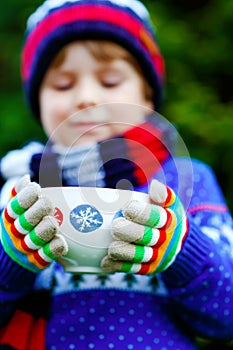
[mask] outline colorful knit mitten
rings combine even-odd
[[[149,274],[163,271],[171,265],[180,251],[188,230],[188,221],[182,204],[178,196],[176,196],[173,190],[156,180],[152,180],[149,196],[152,204],[131,200],[122,211],[123,216],[114,219],[112,225],[112,233],[114,240],[111,244],[108,250],[108,255],[102,261],[102,268],[107,272],[127,272],[141,274]]]
[[[5,251],[13,260],[25,268],[36,273],[47,267],[51,262],[61,256],[66,254],[68,250],[67,244],[64,238],[58,234],[58,223],[53,215],[54,209],[53,205],[49,199],[41,195],[41,188],[37,183],[31,182],[29,176],[23,176],[13,189],[11,194],[11,198],[7,206],[3,211],[0,219],[1,229],[0,235],[2,244]]]

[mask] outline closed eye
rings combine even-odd
[[[119,82],[103,82],[102,85],[103,87],[108,88],[113,88],[119,85]]]
[[[70,83],[68,84],[54,84],[54,89],[60,91],[65,91],[71,89],[73,85]]]
[[[108,88],[112,88],[116,87],[120,85],[122,81],[122,77],[118,75],[113,74],[115,75],[110,74],[112,75],[107,75],[101,78],[101,83],[103,87]]]
[[[51,71],[48,77],[48,82],[52,87],[54,89],[58,91],[63,91],[67,90],[72,89],[73,86],[75,82],[75,80],[74,76],[70,73],[65,73],[61,72],[58,70],[51,70]]]

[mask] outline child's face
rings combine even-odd
[[[65,47],[65,56],[60,65],[51,65],[47,71],[41,85],[39,96],[41,120],[46,133],[55,142],[65,146],[78,145],[96,142],[113,137],[123,132],[133,125],[141,123],[144,119],[142,109],[138,109],[139,113],[135,113],[135,107],[133,113],[107,113],[99,114],[97,118],[94,113],[80,112],[87,108],[104,104],[115,103],[130,104],[139,105],[146,108],[153,109],[153,105],[150,99],[146,98],[143,86],[143,81],[140,74],[130,63],[123,59],[117,58],[107,62],[96,59],[85,46],[85,42],[74,42]],[[73,114],[79,112],[75,118],[68,118]]]

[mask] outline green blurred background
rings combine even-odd
[[[213,167],[231,210],[233,211],[232,153],[233,149],[233,115],[232,90],[233,72],[232,46],[233,0],[165,0],[161,1],[144,0],[150,11],[157,29],[157,35],[166,62],[167,82],[165,102],[161,114],[176,125],[191,155],[204,161]],[[20,146],[29,139],[44,139],[44,135],[39,125],[31,116],[25,105],[21,87],[19,67],[20,53],[22,44],[26,18],[42,1],[36,0],[8,0],[7,4],[3,2],[0,3],[0,39],[1,43],[0,60],[0,157],[4,155],[6,151]]]

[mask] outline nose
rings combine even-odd
[[[84,79],[81,81],[79,81],[75,95],[76,102],[75,102],[77,110],[82,110],[87,108],[96,106],[99,102],[100,103],[98,95],[98,90],[96,84],[91,80],[93,79]]]
[[[76,105],[77,109],[82,110],[87,108],[96,106],[98,104],[92,101],[83,101],[81,102]]]

